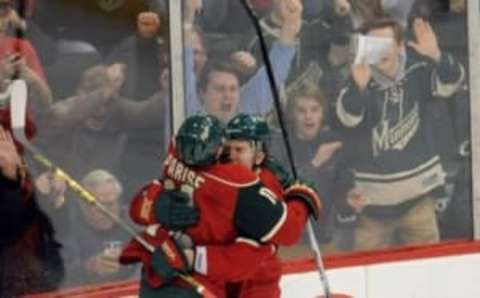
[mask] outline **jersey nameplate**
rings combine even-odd
[[[167,170],[167,175],[178,182],[190,185],[195,189],[197,189],[205,182],[204,178],[188,167],[171,154],[169,154],[165,161],[165,166]]]

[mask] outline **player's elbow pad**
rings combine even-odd
[[[263,243],[269,241],[280,229],[285,221],[287,216],[287,209],[284,203],[278,199],[272,191],[265,187],[259,185],[241,190],[235,213],[234,220],[240,236],[250,238]]]
[[[153,206],[155,201],[160,193],[162,192],[163,186],[161,182],[157,180],[155,180],[149,184],[145,186],[136,194],[132,200],[129,212],[130,217],[136,224],[143,225],[150,225],[156,222]]]

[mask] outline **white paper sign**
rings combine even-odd
[[[376,37],[359,34],[355,34],[353,37],[354,61],[354,64],[368,64],[373,65],[378,63],[385,56],[389,49],[393,46],[393,42],[394,42],[392,38]]]

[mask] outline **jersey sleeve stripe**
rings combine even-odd
[[[243,237],[239,237],[235,239],[235,242],[240,243],[244,243],[254,247],[260,247],[260,244],[256,241],[255,240]]]

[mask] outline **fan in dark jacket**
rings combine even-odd
[[[289,130],[289,135],[295,166],[300,176],[313,181],[323,199],[324,207],[324,215],[319,223],[319,227],[322,232],[319,239],[323,246],[323,250],[332,254],[336,249],[333,244],[335,209],[340,209],[345,205],[347,194],[351,185],[342,180],[346,179],[346,160],[343,150],[343,142],[337,135],[326,126],[327,105],[326,100],[319,87],[306,81],[288,93],[287,107]],[[288,163],[283,143],[280,139],[275,139],[271,148],[273,155],[283,162]]]

